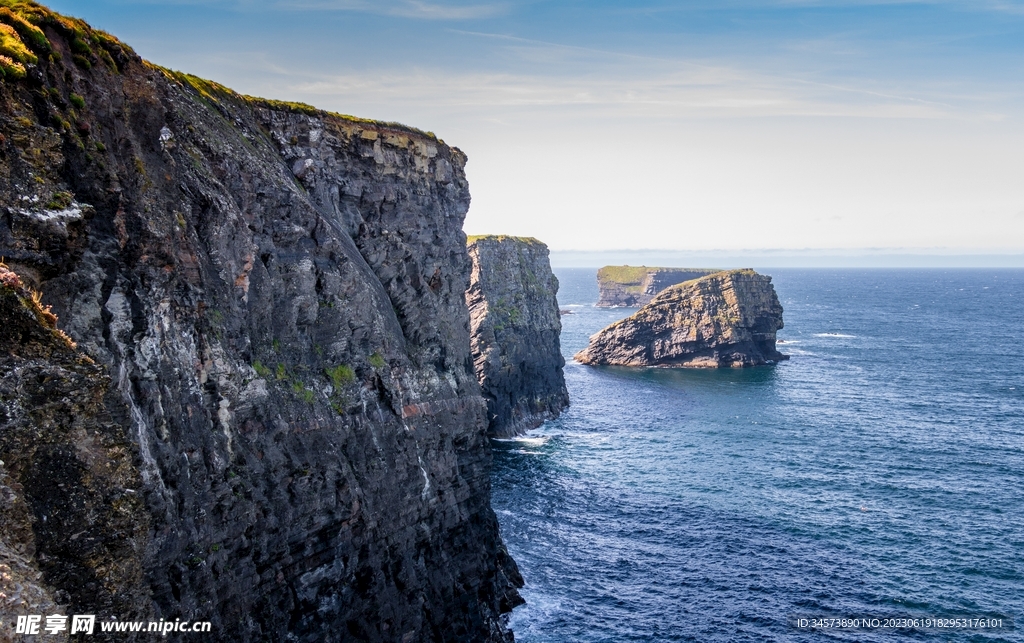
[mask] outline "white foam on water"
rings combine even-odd
[[[813,335],[816,337],[845,338],[856,338],[856,336],[847,334],[837,333],[817,333]]]
[[[519,437],[505,438],[493,438],[493,441],[505,443],[514,443],[526,447],[539,447],[543,446],[551,439],[550,436],[517,436]]]

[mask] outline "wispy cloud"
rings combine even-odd
[[[446,20],[455,21],[488,18],[498,16],[507,12],[509,6],[505,3],[459,4],[426,2],[421,0],[396,0],[371,2],[362,0],[278,0],[274,6],[283,9],[332,11],[353,11],[405,18],[433,20]]]
[[[677,69],[643,77],[591,78],[505,74],[429,72],[371,74],[355,73],[301,79],[286,88],[286,93],[325,106],[349,105],[353,102],[391,106],[428,106],[435,111],[466,111],[482,117],[512,116],[541,111],[553,114],[587,114],[626,120],[639,119],[719,118],[781,116],[805,116],[926,119],[967,117],[967,113],[951,104],[902,95],[787,78],[764,76],[733,68],[702,65],[682,66]]]

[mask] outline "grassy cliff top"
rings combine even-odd
[[[645,266],[632,266],[625,265],[621,266],[605,266],[599,269],[597,275],[599,282],[613,282],[623,284],[639,284],[653,268],[649,268]]]
[[[61,56],[51,44],[44,30],[48,28],[55,31],[67,40],[75,64],[86,69],[98,64],[105,64],[113,69],[118,68],[112,57],[129,49],[110,34],[91,27],[81,19],[61,15],[31,0],[0,0],[0,79],[9,82],[21,80],[26,74],[26,65],[35,65],[42,59]]]
[[[0,79],[8,82],[23,79],[27,73],[26,65],[36,65],[42,57],[59,56],[45,34],[44,29],[51,28],[67,39],[76,65],[87,69],[97,64],[104,64],[117,71],[117,65],[114,60],[118,51],[134,53],[130,48],[108,33],[93,28],[83,20],[61,15],[32,0],[0,0]],[[235,100],[280,111],[299,113],[321,118],[331,118],[381,129],[396,130],[442,143],[434,133],[395,122],[374,120],[319,109],[305,103],[281,101],[240,94],[221,84],[192,75],[150,64],[151,68],[159,69],[170,79],[193,88],[205,99],[217,102],[224,99]]]
[[[598,282],[615,283],[626,285],[640,285],[648,274],[662,272],[688,272],[712,274],[717,269],[697,268],[661,267],[621,265],[623,266],[604,266],[598,270]]]
[[[443,143],[434,133],[396,122],[375,120],[320,109],[306,103],[276,100],[240,94],[222,84],[183,72],[168,69],[154,65],[170,79],[191,87],[207,100],[216,101],[225,99],[241,101],[255,107],[265,107],[273,110],[307,115],[319,118],[332,118],[356,124],[362,124],[381,129],[395,130]]]
[[[491,241],[499,243],[507,242],[511,242],[535,245],[546,245],[534,237],[528,237],[508,235],[467,235],[467,245],[471,245],[479,241]]]

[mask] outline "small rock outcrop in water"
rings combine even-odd
[[[788,358],[776,350],[776,332],[783,327],[782,308],[769,277],[750,270],[734,270],[719,272],[671,287],[633,315],[607,327],[591,337],[589,346],[575,355],[575,359],[583,364],[600,365],[687,367],[742,367],[771,363]]]
[[[52,327],[13,324],[18,306],[3,310],[0,503],[0,562],[27,578],[38,568],[32,600],[43,612],[211,622],[215,641],[505,642],[512,639],[502,616],[518,603],[522,579],[503,545],[490,503],[491,457],[485,403],[473,371],[465,296],[471,272],[462,225],[470,200],[463,153],[433,135],[404,126],[325,113],[312,107],[244,97],[218,84],[150,65],[113,37],[26,0],[0,0],[3,33],[0,82],[0,258],[51,307],[78,350],[59,343]],[[13,286],[5,301],[29,300]],[[5,629],[11,608],[0,599]]]
[[[564,359],[561,355],[559,337],[561,329],[560,315],[556,297],[558,282],[551,270],[546,245],[532,238],[501,236],[469,237],[468,247],[473,269],[466,298],[470,310],[472,351],[475,369],[488,409],[490,432],[497,436],[510,436],[520,434],[557,416],[570,403],[563,373]]]
[[[599,299],[596,305],[600,307],[641,307],[647,305],[659,293],[670,286],[717,272],[715,269],[668,268],[639,266],[606,266],[598,270]]]

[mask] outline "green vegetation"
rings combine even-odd
[[[287,374],[286,369],[283,363],[278,363],[276,367],[275,375],[277,380],[282,380],[287,379]]]
[[[295,380],[297,381],[292,382],[291,389],[302,399],[307,403],[312,404],[315,398],[315,393],[304,385],[301,381]]]
[[[379,352],[374,352],[369,358],[369,362],[373,368],[378,369],[382,369],[386,363],[383,357]]]
[[[0,13],[0,39],[0,72],[5,79],[17,80],[23,78],[26,73],[25,64],[36,64],[38,60],[37,56],[25,45],[16,27],[7,23],[12,22],[24,22],[4,6],[3,11],[7,13]]]
[[[277,338],[272,341],[272,347],[275,352],[280,352],[280,348],[281,348],[280,342]]]
[[[611,282],[626,285],[639,285],[652,269],[645,266],[632,266],[625,265],[621,266],[606,266],[599,269],[598,274],[598,282]]]
[[[308,115],[318,117],[328,116],[353,123],[359,123],[403,131],[407,133],[425,137],[434,140],[438,140],[433,132],[425,131],[396,122],[373,120],[340,113],[321,110],[313,106],[299,102],[282,101],[244,95],[240,95],[239,98],[251,104],[258,106],[264,106],[275,110]]]
[[[347,365],[342,364],[334,367],[325,369],[325,372],[332,383],[336,391],[351,383],[355,382],[356,376],[353,368]]]
[[[488,304],[488,315],[492,320],[492,324],[495,331],[500,331],[509,326],[515,327],[523,321],[523,314],[519,307],[502,297],[493,302]]]
[[[51,51],[50,44],[43,31],[7,6],[2,6],[0,10],[0,21],[13,28],[23,42],[37,52],[48,55]],[[6,3],[15,6],[26,3],[15,3]]]
[[[270,109],[316,117],[327,117],[339,119],[347,122],[371,125],[401,131],[438,141],[436,135],[399,123],[369,119],[322,110],[306,103],[270,99],[240,94],[221,84],[182,72],[155,66],[169,78],[192,88],[208,101],[217,102],[224,100],[234,100],[244,102],[256,107],[265,107]],[[299,141],[295,137],[290,144],[296,145]]]
[[[621,266],[604,266],[598,270],[598,280],[602,283],[615,283],[628,286],[633,285],[640,285],[648,274],[663,272],[687,272],[707,274],[719,271],[715,269],[699,268],[632,266],[625,265]]]
[[[16,62],[7,56],[0,55],[0,78],[14,80],[18,80],[25,77],[26,71],[24,67],[21,63]]]
[[[80,109],[84,109],[85,105],[85,101],[83,97],[75,93],[71,93],[69,97],[69,102],[77,108]]]
[[[467,235],[467,246],[478,241],[483,240],[499,242],[511,241],[534,245],[545,245],[536,238],[508,235]]]
[[[71,192],[65,191],[57,191],[52,196],[50,200],[46,205],[47,209],[56,210],[63,210],[67,208],[72,204],[74,196]]]
[[[166,75],[169,79],[177,81],[180,85],[186,85],[197,91],[206,101],[218,102],[224,98],[237,96],[232,90],[218,83],[211,81],[186,73],[167,69],[160,67],[155,67]]]
[[[0,0],[0,74],[6,79],[15,80],[25,76],[24,64],[38,64],[37,54],[58,62],[62,57],[52,46],[41,27],[50,27],[66,39],[72,51],[74,62],[81,67],[90,69],[97,58],[105,63],[114,71],[118,71],[111,52],[123,52],[127,48],[110,34],[90,28],[88,24],[79,19],[62,16],[31,0]]]
[[[36,64],[38,60],[37,56],[24,44],[17,32],[13,27],[7,24],[0,23],[0,54],[8,57],[20,63]]]
[[[259,376],[263,378],[268,378],[271,374],[271,370],[260,362],[259,360],[255,360],[252,364],[252,366]]]

